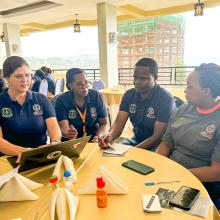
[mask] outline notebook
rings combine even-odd
[[[76,139],[72,139],[64,142],[58,143],[51,145],[47,145],[36,148],[33,149],[28,151],[22,152],[20,159],[19,168],[19,172],[35,168],[56,162],[60,155],[64,155],[70,157],[68,158],[78,157],[91,137],[92,136],[87,136],[80,138]],[[17,162],[16,164],[17,157],[15,156],[11,157],[6,158],[12,166],[14,168],[18,166]]]

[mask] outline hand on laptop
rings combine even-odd
[[[102,138],[99,137],[98,141],[99,145],[100,148],[104,149],[108,148],[112,141],[112,137],[109,133],[108,135]]]
[[[72,125],[70,125],[68,129],[63,133],[63,136],[69,139],[76,139],[76,138],[78,134],[78,132],[76,128]]]
[[[18,154],[18,159],[17,157],[16,163],[19,164],[20,163],[20,159],[22,152],[30,150],[32,150],[32,148],[24,148],[21,150],[23,151]]]

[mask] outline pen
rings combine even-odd
[[[156,182],[145,182],[144,185],[147,186],[151,186],[159,184],[173,183],[181,182],[178,180],[173,180],[175,181],[170,181]]]

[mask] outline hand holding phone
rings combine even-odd
[[[130,160],[123,162],[122,165],[123,166],[134,171],[144,175],[148,174],[154,171],[154,168],[151,167],[146,165],[134,160]]]
[[[180,208],[184,210],[188,210],[192,207],[196,200],[199,196],[200,192],[198,189],[190,188],[192,187],[182,186],[174,195],[171,199],[169,203],[172,207],[173,206]]]

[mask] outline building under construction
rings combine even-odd
[[[155,59],[160,67],[165,66],[178,66],[183,65],[184,57],[184,31],[185,23],[183,17],[179,16],[164,16],[162,17],[156,17],[148,19],[144,19],[132,20],[126,22],[122,22],[118,24],[118,64],[119,68],[128,68],[132,67],[140,58],[145,57],[150,57]]]

